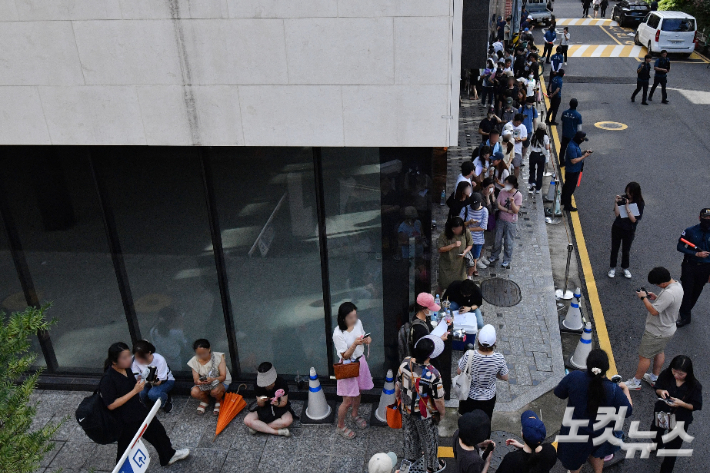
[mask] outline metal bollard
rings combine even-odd
[[[557,289],[555,293],[557,299],[569,300],[573,298],[573,294],[572,291],[567,289],[568,285],[569,271],[570,270],[571,258],[574,247],[573,243],[568,243],[567,250],[568,248],[568,252],[563,289]]]

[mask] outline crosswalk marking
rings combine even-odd
[[[582,57],[582,54],[591,46],[589,45],[574,45],[570,47],[568,51],[568,55],[572,57]]]
[[[556,20],[556,25],[559,26],[618,26],[618,22],[610,19],[574,18],[563,18]]]
[[[580,45],[570,45],[567,56],[577,58],[606,58],[610,57],[619,58],[632,58],[643,57],[646,53],[646,47],[635,45],[612,45],[582,44]]]
[[[591,56],[592,57],[601,57],[602,52],[606,49],[606,45],[599,45],[594,51]]]
[[[609,57],[619,57],[619,56],[624,48],[624,46],[622,45],[616,45],[611,52]]]

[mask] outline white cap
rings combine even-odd
[[[378,453],[372,456],[368,464],[368,473],[390,473],[396,464],[397,460],[397,456],[392,452],[387,453]]]
[[[495,329],[491,324],[487,324],[479,330],[477,336],[478,344],[490,347],[496,344],[496,334]]]
[[[434,344],[434,350],[428,358],[433,359],[437,357],[443,352],[444,348],[444,343],[441,337],[429,335],[420,338],[415,345],[416,346],[421,340],[426,339],[431,339]]]

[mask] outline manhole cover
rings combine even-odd
[[[496,306],[509,307],[516,305],[522,300],[520,289],[518,285],[509,279],[497,278],[492,278],[482,281],[481,286],[482,296],[487,302]]]

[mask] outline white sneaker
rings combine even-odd
[[[485,256],[481,256],[480,260],[478,260],[482,262],[486,265],[490,265],[490,261]]]
[[[486,263],[485,265],[480,259],[477,263],[478,270],[479,269],[486,269],[487,267]]]
[[[536,189],[538,190],[535,190],[535,194],[541,194],[541,190],[540,189]]]
[[[188,450],[190,449],[179,449],[181,450],[177,450],[170,460],[169,459],[168,465],[171,465],[178,461],[182,460],[189,456],[190,451]]]
[[[651,376],[651,374],[649,373],[645,373],[643,377],[643,380],[649,384],[652,388],[655,384],[655,382]]]
[[[609,278],[614,278],[615,276],[615,268],[611,268],[608,272],[608,274],[607,274]]]
[[[533,194],[534,190],[534,186],[530,186],[528,190],[529,194]]]
[[[503,262],[501,265],[501,267],[506,269],[509,268],[510,264],[510,262]]]
[[[631,378],[625,383],[628,389],[631,390],[639,390],[641,389],[641,385],[639,381],[635,380],[635,378]]]
[[[624,275],[627,279],[631,279],[633,277],[628,269],[624,269]]]

